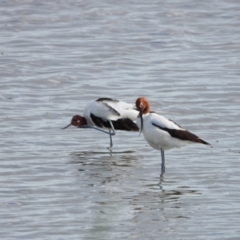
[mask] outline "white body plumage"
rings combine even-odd
[[[106,98],[101,98],[103,99],[99,99],[92,101],[88,104],[86,106],[84,110],[83,116],[86,118],[88,125],[92,126],[96,125],[95,124],[91,115],[93,115],[105,121],[115,121],[119,119],[123,119],[127,118],[132,120],[136,120],[139,112],[135,108],[134,104],[130,104],[125,102]]]
[[[185,130],[172,121],[163,116],[153,113],[143,114],[143,129],[142,131],[145,139],[148,143],[149,145],[155,149],[160,150],[160,149],[167,150],[174,148],[179,148],[187,145],[193,143],[193,142],[185,140],[182,140],[171,136],[166,130],[162,130],[161,128],[168,129]],[[137,124],[140,129],[141,127],[141,123],[140,118],[137,118]]]

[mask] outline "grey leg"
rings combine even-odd
[[[162,160],[161,171],[161,175],[159,176],[163,177],[163,175],[165,172],[165,160],[164,151],[161,147],[161,154]]]
[[[104,133],[109,134],[110,138],[110,145],[109,149],[110,148],[113,146],[112,136],[116,134],[115,131],[114,127],[112,123],[112,121],[109,121],[111,128],[110,130],[109,128],[109,131],[102,129],[99,128],[94,126],[89,126],[87,125],[83,127],[86,128],[90,128],[100,131]]]
[[[110,142],[110,148],[114,147],[113,146],[112,137],[111,130],[109,130]]]
[[[114,147],[113,146],[112,136],[116,134],[115,131],[114,127],[111,121],[109,121],[111,128],[112,129],[109,129],[110,143],[110,148]]]
[[[91,128],[102,132],[110,135],[115,135],[116,134],[115,131],[114,127],[111,121],[109,121],[111,128],[109,131],[99,128],[98,127],[85,125],[84,127],[80,127],[83,128]],[[110,131],[111,129],[112,131],[113,132]]]
[[[110,122],[109,120],[110,125],[112,129],[112,131],[111,135],[115,135],[116,134],[115,131],[114,127],[111,120]]]
[[[98,131],[100,131],[104,133],[109,134],[109,132],[107,130],[101,129],[97,127],[93,126],[89,126],[84,128],[89,128],[94,129]]]

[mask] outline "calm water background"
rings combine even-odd
[[[0,2],[0,127],[0,239],[176,239],[240,239],[240,54],[240,4],[238,0],[192,1],[188,0],[152,1],[131,0],[119,1],[58,0],[14,1]],[[63,131],[59,129],[69,123],[72,115],[81,114],[85,106],[90,100],[100,97],[112,97],[133,103],[138,96],[147,96],[151,102],[152,109],[169,117],[212,144],[213,148],[196,145],[166,152],[166,174],[163,181],[159,182],[161,158],[159,152],[151,148],[138,133],[116,132],[112,157],[107,149],[109,142],[108,136],[96,131],[71,128]]]

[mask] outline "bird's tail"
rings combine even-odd
[[[199,143],[200,143],[210,146],[208,147],[213,147],[211,144],[201,139],[199,139]]]

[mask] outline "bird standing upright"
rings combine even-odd
[[[150,112],[150,103],[145,97],[141,97],[136,100],[136,107],[139,112],[139,115],[137,119],[137,124],[140,130],[140,133],[143,132],[144,137],[148,144],[155,149],[160,150],[162,159],[161,172],[161,178],[165,172],[165,158],[164,151],[173,148],[179,148],[189,144],[195,143],[199,143],[207,145],[211,145],[200,138],[196,135],[184,129],[177,124],[171,120],[154,112]]]

